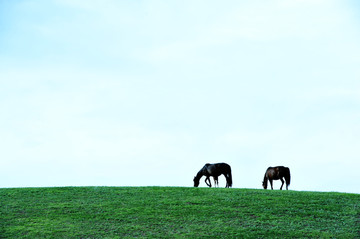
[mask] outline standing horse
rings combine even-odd
[[[204,166],[197,174],[193,179],[194,183],[194,187],[198,187],[200,179],[202,176],[206,176],[205,182],[210,188],[211,186],[210,176],[214,177],[215,186],[218,185],[218,177],[223,174],[225,176],[226,180],[226,188],[231,187],[232,185],[232,180],[231,169],[230,165],[229,165],[225,163],[221,163],[211,164],[208,163],[204,165]]]
[[[276,167],[269,167],[266,171],[264,177],[263,184],[263,188],[266,189],[267,189],[267,182],[269,179],[271,187],[272,191],[273,189],[273,180],[281,180],[282,184],[280,188],[281,191],[284,183],[283,177],[284,179],[285,177],[286,185],[286,190],[288,190],[288,186],[290,185],[290,169],[287,167],[282,166],[278,166]]]

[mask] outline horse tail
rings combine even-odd
[[[232,179],[231,168],[230,171],[228,173],[228,178],[227,176],[228,180],[227,181],[229,182],[227,182],[228,186],[228,187],[232,187]]]
[[[226,175],[226,179],[227,183],[226,187],[232,187],[232,177],[231,168],[228,164],[228,169]]]
[[[290,184],[291,177],[290,174],[290,169],[286,167],[285,169],[286,169],[285,173],[285,177],[286,185],[289,186]]]

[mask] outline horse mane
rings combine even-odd
[[[200,180],[201,177],[203,176],[202,171],[201,169],[197,174],[196,173],[195,179]]]
[[[201,177],[205,175],[206,175],[207,170],[207,166],[211,165],[208,163],[204,165],[198,172],[195,178],[200,180]]]

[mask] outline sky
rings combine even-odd
[[[266,167],[282,165],[289,167],[292,175],[290,190],[360,193],[360,4],[354,0],[245,0],[241,1],[189,0],[182,1],[140,0],[131,1],[99,0],[20,0],[14,1],[0,0],[0,183],[0,187],[114,186],[170,186],[193,187],[193,178],[205,163],[227,162],[232,168],[233,187],[261,189]],[[225,180],[222,175],[219,179],[220,187],[225,187]],[[274,188],[279,190],[281,183],[275,180]],[[200,186],[206,186],[202,177]]]

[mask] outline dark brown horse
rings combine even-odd
[[[281,191],[284,183],[283,177],[284,179],[285,177],[286,185],[286,190],[288,190],[288,186],[290,185],[290,169],[287,167],[282,166],[278,166],[276,167],[269,167],[266,171],[264,176],[263,185],[264,189],[267,189],[267,183],[268,179],[270,181],[271,189],[273,189],[273,180],[281,180],[282,184],[280,188]]]
[[[229,165],[225,163],[221,163],[211,164],[208,163],[204,165],[204,166],[197,174],[193,179],[194,183],[194,187],[198,187],[199,185],[200,179],[202,176],[206,176],[205,183],[210,187],[211,187],[211,183],[210,179],[211,175],[214,178],[215,186],[218,185],[218,177],[223,174],[225,176],[226,180],[226,188],[231,187],[232,185],[232,180],[231,169],[230,165]]]

